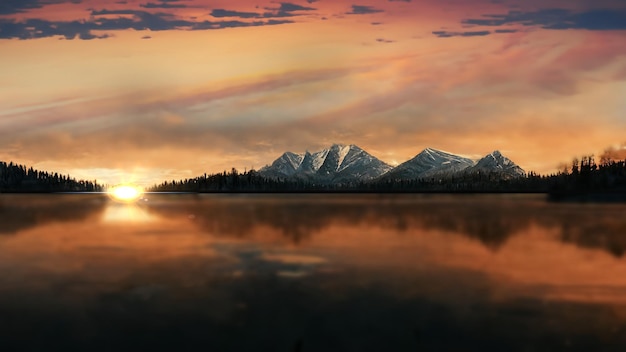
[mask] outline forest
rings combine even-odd
[[[95,181],[76,180],[68,175],[60,175],[57,173],[52,173],[41,171],[18,164],[2,162],[0,160],[0,192],[5,193],[39,193],[62,192],[98,192],[103,191],[103,187]]]

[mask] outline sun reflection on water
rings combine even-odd
[[[157,218],[147,212],[147,210],[135,204],[110,203],[105,209],[102,216],[102,221],[110,223],[143,223],[157,220]]]

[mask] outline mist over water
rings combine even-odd
[[[0,195],[0,314],[0,341],[11,350],[169,351],[173,350],[264,351],[621,351],[626,350],[626,204],[547,203],[541,195],[151,195],[137,203],[123,204],[98,195]]]

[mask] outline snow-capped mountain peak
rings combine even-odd
[[[330,150],[331,149],[325,149],[316,153],[311,153],[307,150],[305,153],[303,160],[298,171],[313,173],[318,171],[323,164]]]
[[[345,159],[345,158],[350,151],[352,149],[353,145],[348,146],[340,145],[333,145],[334,148],[335,146],[339,149],[338,153],[339,157],[338,163],[338,167],[337,171]]]
[[[394,168],[371,155],[356,145],[333,144],[328,148],[312,153],[307,151],[303,154],[288,152],[283,154],[271,164],[261,169],[260,173],[268,177],[278,177],[301,178],[314,182],[327,183],[335,183],[358,182],[379,178],[386,180],[403,180],[441,178],[451,177],[461,173],[482,173],[497,174],[505,178],[523,177],[526,172],[497,150],[476,161],[458,155],[428,147],[423,150],[413,158],[401,164]]]
[[[283,154],[271,164],[261,169],[260,172],[264,173],[268,176],[277,177],[288,177],[294,175],[300,167],[305,156],[302,154],[298,154],[290,152],[286,152]]]
[[[518,177],[522,177],[525,175],[525,171],[508,158],[502,155],[500,151],[496,150],[495,151],[478,160],[475,165],[467,170],[469,173],[476,173],[480,172],[485,173],[497,173],[503,176],[513,178]]]
[[[319,182],[350,182],[361,181],[371,179],[378,177],[391,169],[390,166],[369,154],[362,149],[355,145],[334,144],[330,147],[314,153],[305,152],[299,165],[292,174],[288,174],[276,169],[274,165],[283,157],[276,160],[273,164],[262,169],[261,172],[269,176],[273,176],[279,173],[284,176],[291,176],[310,179]],[[279,161],[278,165],[282,165]]]
[[[470,159],[432,148],[425,148],[424,150],[411,159],[399,165],[383,177],[390,179],[404,180],[405,179],[415,179],[449,175],[463,170],[475,164],[471,159]]]
[[[290,152],[285,152],[281,158],[284,159],[293,169],[297,169],[300,165],[304,157],[303,155]]]

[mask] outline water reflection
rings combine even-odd
[[[626,347],[626,263],[623,259],[625,226],[624,205],[550,204],[535,196],[269,196],[151,196],[150,201],[129,207],[96,197],[1,196],[0,201],[0,233],[12,235],[0,237],[0,339],[7,350],[146,351],[151,350],[282,351],[623,351]]]
[[[192,200],[186,199],[172,204],[167,198],[153,196],[148,211],[166,218],[186,218],[192,220],[203,230],[211,234],[244,238],[251,236],[259,227],[280,234],[295,244],[305,241],[313,235],[333,226],[356,224],[372,227],[392,229],[404,233],[419,230],[440,230],[476,239],[492,250],[496,250],[508,241],[514,235],[526,232],[533,226],[557,230],[562,241],[585,247],[602,249],[621,258],[626,248],[626,221],[624,217],[625,206],[613,204],[557,204],[544,202],[544,195],[486,195],[423,196],[409,195],[380,196],[318,195],[268,196],[235,196],[231,197],[197,196]]]
[[[410,232],[416,229],[437,229],[476,239],[492,250],[496,250],[508,241],[510,237],[528,230],[531,225],[558,229],[560,240],[583,247],[603,249],[620,258],[626,250],[626,221],[622,220],[625,206],[613,204],[556,204],[543,202],[543,196],[349,196],[239,196],[229,197],[195,196],[171,197],[152,195],[151,202],[126,204],[113,202],[100,195],[3,195],[0,199],[0,234],[14,234],[22,230],[53,222],[69,222],[92,221],[97,217],[106,222],[128,223],[154,221],[159,217],[191,220],[204,231],[210,234],[243,238],[248,237],[262,227],[280,234],[296,244],[333,225],[360,224],[374,227],[395,229],[399,232]]]
[[[72,222],[91,221],[93,216],[103,211],[108,203],[107,198],[102,195],[79,194],[65,195],[34,195],[0,194],[0,235],[14,234],[26,229],[31,228],[54,222]]]
[[[144,222],[157,221],[156,217],[151,215],[142,205],[141,203],[109,203],[105,209],[102,216],[102,221],[107,222],[130,223]]]

